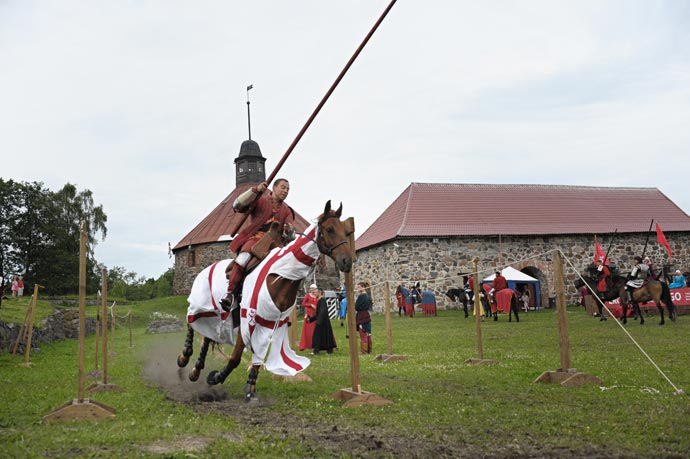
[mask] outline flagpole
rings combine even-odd
[[[644,260],[645,253],[648,245],[649,235],[651,232],[652,227],[654,222],[654,219],[652,219],[650,223],[650,225],[649,230],[648,230],[645,244],[641,257]]]
[[[612,239],[605,255],[604,263],[605,265],[607,260],[608,262],[608,256],[610,251],[612,247],[613,242],[617,233],[617,228],[616,228],[612,237]]]

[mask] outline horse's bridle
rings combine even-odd
[[[331,247],[326,246],[321,226],[323,222],[330,218],[334,218],[337,216],[334,214],[329,214],[319,221],[317,225],[317,230],[316,241],[315,241],[320,252],[325,254],[331,256],[333,251],[340,246],[349,242],[350,241],[346,239],[341,241]]]

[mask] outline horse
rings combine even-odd
[[[464,290],[459,288],[450,288],[445,292],[445,296],[449,298],[452,302],[460,301],[462,302],[465,316],[465,318],[468,318],[468,304],[469,300],[466,295]]]
[[[508,306],[509,312],[509,322],[512,322],[512,315],[514,312],[517,323],[519,321],[519,314],[518,299],[516,294],[513,290],[509,288],[505,288],[498,291],[499,292],[494,292],[494,298],[497,305],[497,309],[505,309],[501,306]],[[498,314],[494,313],[494,320],[497,321],[497,315]]]
[[[655,280],[649,280],[641,287],[633,291],[632,296],[632,305],[634,313],[640,318],[640,324],[644,325],[644,318],[638,303],[644,303],[653,300],[660,314],[660,320],[659,325],[665,325],[665,320],[664,313],[661,303],[663,302],[667,307],[670,320],[675,322],[677,313],[670,294],[670,291],[666,283]],[[596,292],[603,302],[604,301],[613,301],[620,298],[622,307],[622,315],[621,319],[622,323],[627,324],[627,314],[628,304],[625,300],[627,293],[625,288],[627,280],[627,275],[613,272],[607,282],[607,288],[605,292],[597,292],[596,287],[598,281],[596,276],[597,270],[596,266],[591,265],[588,269],[588,274],[583,274],[582,277],[585,281],[592,292]],[[601,320],[606,320],[603,314],[603,310],[601,302],[597,302],[599,313]],[[576,288],[581,288],[584,284],[579,278],[575,283]]]
[[[189,305],[187,314],[188,332],[183,349],[177,360],[178,367],[186,366],[193,352],[192,344],[195,330],[204,337],[198,360],[189,375],[190,380],[196,381],[203,367],[210,342],[234,344],[233,352],[220,371],[211,371],[207,377],[207,385],[221,384],[239,364],[245,347],[252,351],[252,363],[244,390],[246,402],[257,402],[256,385],[260,367],[264,363],[267,370],[278,375],[294,375],[306,369],[310,362],[308,358],[297,355],[290,347],[287,330],[290,314],[294,307],[300,283],[312,273],[320,255],[324,254],[333,259],[338,270],[349,273],[353,264],[350,240],[353,225],[348,221],[341,221],[342,205],[336,210],[332,210],[330,199],[316,222],[286,246],[275,248],[244,278],[242,292],[229,312],[220,308],[220,299],[225,295],[228,282],[224,274],[228,266],[234,260],[221,260],[203,270],[195,279],[188,299]]]

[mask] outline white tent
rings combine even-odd
[[[535,299],[535,305],[540,308],[540,285],[538,280],[518,270],[508,266],[501,271],[501,273],[506,279],[509,288],[515,291],[517,284],[529,284],[534,286]],[[482,280],[482,283],[492,284],[496,274],[492,274]]]

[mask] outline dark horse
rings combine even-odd
[[[465,293],[465,291],[459,288],[450,288],[445,292],[445,296],[447,296],[450,300],[454,302],[459,301],[463,303],[464,315],[466,319],[468,316],[468,303],[469,301]]]
[[[634,313],[640,318],[640,324],[644,325],[644,318],[638,303],[644,303],[650,301],[654,301],[660,314],[660,320],[659,325],[663,325],[665,321],[664,313],[661,303],[665,304],[668,310],[669,318],[675,322],[677,313],[671,297],[670,291],[666,283],[655,280],[649,280],[642,287],[635,290],[632,295],[632,304]],[[601,293],[597,292],[596,287],[598,280],[596,266],[589,266],[587,274],[583,274],[582,277],[588,285],[588,287],[593,294],[598,295],[604,301],[613,301],[619,298],[622,306],[622,315],[621,320],[624,324],[627,323],[627,314],[628,304],[626,300],[627,294],[625,287],[627,281],[627,277],[616,273],[612,273],[607,284],[607,288],[605,292]],[[580,288],[585,285],[579,278],[575,283],[576,288]],[[597,301],[600,316],[604,319],[601,302]]]
[[[331,257],[340,271],[349,272],[353,266],[349,239],[353,226],[350,221],[341,221],[342,204],[335,212],[328,201],[322,214],[312,226],[285,247],[273,249],[263,261],[247,275],[244,281],[240,308],[235,303],[231,312],[224,312],[219,301],[225,294],[227,283],[224,273],[231,260],[218,262],[202,271],[195,280],[189,298],[190,304],[187,315],[189,327],[183,350],[177,361],[180,367],[186,366],[193,351],[194,330],[205,336],[199,358],[189,376],[192,381],[197,380],[203,367],[210,342],[234,344],[234,349],[225,366],[219,371],[211,371],[206,379],[209,385],[221,384],[240,363],[243,351],[247,346],[252,352],[252,363],[245,389],[246,401],[257,401],[256,384],[260,367],[264,363],[267,370],[280,375],[294,375],[305,369],[310,363],[308,358],[298,355],[290,348],[287,331],[290,314],[294,306],[300,283],[312,272],[321,253]]]
[[[517,295],[511,288],[506,288],[494,293],[494,298],[497,304],[504,304],[507,302],[509,305],[509,322],[512,322],[512,315],[514,312],[517,323],[519,321],[519,316],[518,311],[519,311]],[[497,321],[497,313],[494,313],[494,320]]]

